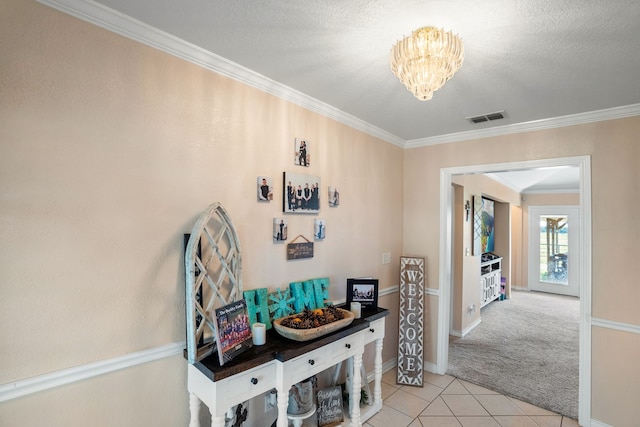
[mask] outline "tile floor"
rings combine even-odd
[[[447,375],[436,375],[425,372],[424,388],[397,385],[395,368],[383,374],[382,390],[383,404],[382,410],[362,425],[366,427],[482,427],[578,427],[577,421],[502,395],[489,390]]]

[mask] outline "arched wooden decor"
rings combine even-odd
[[[216,350],[215,335],[215,318],[214,309],[242,298],[241,263],[241,254],[239,240],[234,226],[229,216],[220,203],[213,203],[202,213],[194,226],[186,246],[185,258],[186,296],[187,356],[189,363],[194,363],[206,357]]]

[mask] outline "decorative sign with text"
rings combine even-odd
[[[312,258],[314,254],[314,243],[310,241],[303,236],[299,234],[292,242],[287,245],[287,260],[291,260],[308,258]],[[306,241],[302,243],[294,243],[300,237]]]
[[[321,389],[317,391],[317,416],[318,426],[336,426],[341,424],[343,420],[343,411],[342,390],[340,385],[337,386]]]
[[[401,257],[400,274],[400,306],[397,380],[398,384],[417,386],[423,387],[423,320],[424,300],[425,262],[424,258]]]

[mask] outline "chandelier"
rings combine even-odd
[[[441,88],[455,73],[462,65],[464,58],[464,51],[461,39],[452,33],[433,27],[423,27],[416,30],[409,36],[400,41],[392,48],[390,58],[391,70],[415,97],[422,101],[431,100],[433,92]]]

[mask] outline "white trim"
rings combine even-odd
[[[399,292],[399,286],[397,285],[394,286],[385,288],[381,290],[379,290],[379,297]]]
[[[59,386],[83,380],[108,373],[165,358],[182,354],[185,347],[185,342],[178,342],[133,353],[50,373],[30,378],[7,383],[0,386],[0,402],[6,401]]]
[[[520,193],[527,195],[534,194],[579,194],[579,190],[567,189],[557,189],[555,190],[527,190]]]
[[[397,358],[393,358],[382,364],[382,372],[383,374],[393,369],[397,366]],[[375,372],[373,371],[367,374],[367,380],[370,384],[375,378]]]
[[[451,303],[451,288],[452,262],[451,264],[452,250],[451,232],[452,222],[452,199],[451,174],[441,168],[440,173],[440,251],[439,278],[439,288],[441,296],[438,303],[438,314],[436,360],[436,366],[434,373],[444,375],[448,369],[448,356]]]
[[[426,371],[430,373],[434,373],[437,374],[437,365],[433,363],[429,362],[425,360],[424,362],[423,360],[423,371]]]
[[[424,292],[426,295],[433,296],[438,296],[438,298],[441,294],[441,293],[439,289],[428,288],[424,288]]]
[[[415,148],[439,144],[459,142],[468,140],[515,134],[519,133],[550,129],[609,120],[618,119],[640,115],[640,103],[623,106],[557,117],[483,129],[410,140],[407,140],[404,145],[405,148]]]
[[[367,122],[325,103],[211,52],[91,0],[37,0],[41,3],[102,28],[187,61],[214,72],[233,79],[334,120],[399,147],[404,147],[405,140]]]
[[[591,420],[591,427],[614,427],[605,423],[592,419]]]
[[[596,318],[592,318],[592,326],[597,327],[624,332],[632,333],[640,335],[640,326],[626,323],[619,322],[603,319]]]
[[[579,407],[578,422],[586,427],[590,427],[591,415],[591,355],[592,349],[591,330],[592,312],[591,314],[592,301],[592,231],[591,212],[592,208],[591,193],[591,159],[588,155],[580,158],[580,219],[581,223],[579,244],[581,257],[579,263],[581,280],[580,287],[580,321],[579,362]]]
[[[439,284],[442,294],[439,302],[437,348],[437,373],[444,374],[448,368],[448,338],[450,315],[451,265],[450,260],[452,211],[451,206],[452,197],[451,180],[453,175],[515,170],[544,167],[565,166],[578,166],[580,170],[580,213],[581,217],[580,242],[582,256],[579,263],[581,273],[580,292],[579,386],[579,424],[585,427],[590,427],[591,399],[591,310],[592,283],[591,268],[592,257],[591,246],[591,172],[589,155],[573,157],[493,164],[446,168],[440,168],[440,266]]]
[[[640,115],[640,104],[636,104],[527,122],[411,140],[406,140],[334,107],[255,72],[249,69],[158,29],[91,0],[36,0],[41,3],[95,25],[233,79],[329,118],[372,136],[402,148],[412,148],[526,132],[629,117]]]
[[[450,331],[450,335],[460,338],[462,338],[469,334],[471,331],[481,324],[482,320],[483,319],[479,318],[466,328],[461,331],[453,330]]]

